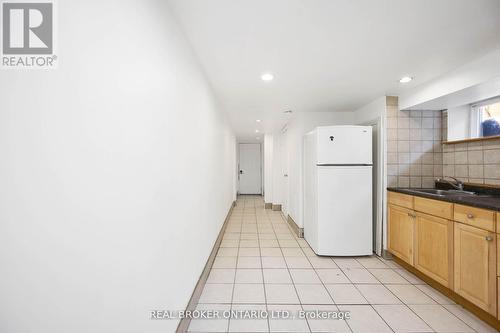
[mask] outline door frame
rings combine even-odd
[[[383,135],[382,118],[378,117],[370,121],[363,123],[364,126],[371,126],[375,135],[376,132],[376,140],[372,141],[374,164],[373,162],[374,177],[372,180],[375,189],[373,193],[374,199],[374,221],[373,230],[374,236],[373,243],[374,251],[377,255],[382,256],[385,245],[384,242],[384,233],[387,226],[385,225],[384,220],[384,174],[385,159]]]
[[[264,175],[263,174],[263,150],[262,143],[258,142],[238,142],[237,145],[237,168],[236,172],[237,176],[237,182],[238,186],[237,191],[237,195],[263,195],[263,179]],[[240,189],[240,172],[241,168],[240,161],[240,153],[241,155],[240,146],[243,144],[252,144],[259,145],[260,158],[259,173],[260,180],[259,183],[260,189],[260,193],[254,194],[241,194]]]
[[[290,187],[289,180],[290,182],[289,171],[290,170],[289,165],[290,161],[288,145],[289,145],[288,138],[288,123],[283,128],[281,132],[280,145],[279,149],[280,155],[280,163],[282,179],[281,178],[282,192],[282,211],[285,217],[289,216],[290,211],[289,207],[290,203],[290,198],[289,191]]]

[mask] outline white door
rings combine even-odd
[[[239,144],[239,194],[262,194],[261,163],[261,144]]]

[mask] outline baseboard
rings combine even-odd
[[[287,219],[287,222],[293,231],[296,235],[296,236],[300,238],[304,238],[304,229],[299,227],[290,215],[288,215],[286,221]]]
[[[233,202],[226,217],[222,227],[212,249],[212,250],[204,268],[193,292],[190,299],[186,309],[191,311],[195,309],[197,305],[211,269],[213,265],[216,255],[222,241],[223,236],[233,209],[236,205],[236,202]],[[184,318],[180,321],[175,333],[182,333],[187,332],[190,323],[190,319]]]
[[[382,258],[390,260],[393,259],[393,255],[386,249],[383,249],[382,252]]]
[[[496,329],[500,331],[500,322],[497,318],[486,311],[478,307],[474,304],[464,298],[447,287],[442,285],[426,275],[416,269],[397,257],[393,256],[395,262],[401,266],[408,271],[412,273],[425,282],[442,293],[446,296],[462,306],[481,319]]]
[[[265,209],[272,209],[272,203],[265,203]]]
[[[275,211],[281,211],[282,209],[282,205],[280,204],[272,204],[272,210]]]

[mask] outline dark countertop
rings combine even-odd
[[[481,208],[492,210],[500,212],[500,196],[491,194],[483,194],[475,196],[471,195],[458,195],[448,196],[442,197],[426,193],[416,192],[420,189],[402,188],[394,188],[390,187],[386,190],[400,193],[432,199],[471,206]]]

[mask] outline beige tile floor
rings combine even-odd
[[[191,321],[189,332],[372,332],[497,332],[463,308],[393,262],[376,256],[351,258],[327,257],[316,256],[304,240],[296,238],[289,228],[280,212],[265,210],[262,198],[258,196],[240,196],[228,223],[221,246],[198,304],[198,309],[213,310],[260,310],[265,311],[286,310],[295,315],[299,310],[350,311],[350,320],[318,319],[259,319],[255,320],[233,319],[203,319]]]

